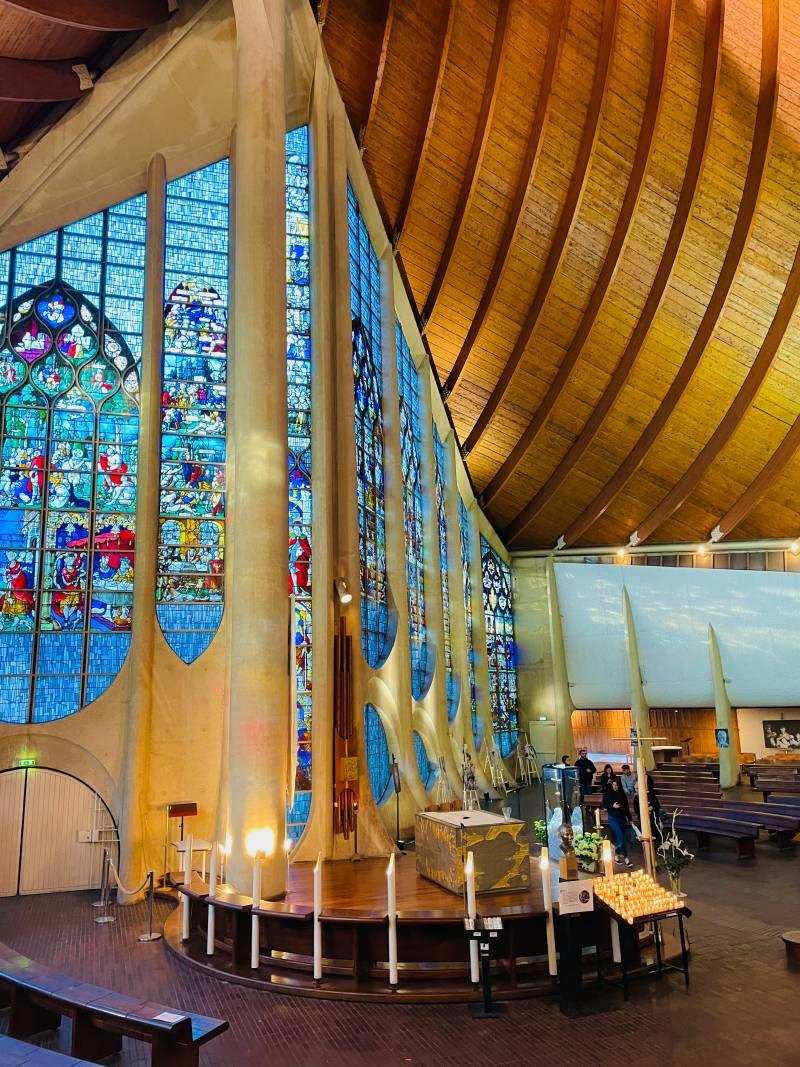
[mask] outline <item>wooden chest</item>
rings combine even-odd
[[[464,893],[464,861],[468,852],[473,852],[476,878],[476,893],[483,893],[527,888],[530,878],[528,827],[524,822],[481,811],[421,812],[416,817],[416,863],[418,873],[456,894]]]

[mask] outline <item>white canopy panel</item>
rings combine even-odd
[[[651,707],[706,707],[714,704],[708,645],[708,626],[713,624],[718,640],[729,699],[734,706],[797,706],[800,702],[800,574],[704,569],[557,563],[555,569],[565,643],[570,692],[576,709],[629,707],[630,699],[622,588],[627,588],[633,612],[645,697]]]

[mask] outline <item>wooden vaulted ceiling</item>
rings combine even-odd
[[[319,11],[324,42],[378,199],[481,500],[510,547],[686,541],[797,536],[800,531],[800,180],[800,4],[787,0],[326,0]]]
[[[92,88],[93,82],[132,42],[143,30],[170,17],[171,5],[167,0],[0,0],[0,179],[15,164],[33,140],[49,127],[61,113]]]

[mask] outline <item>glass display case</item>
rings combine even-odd
[[[563,856],[572,854],[572,844],[575,834],[584,829],[582,808],[580,802],[578,770],[574,767],[561,764],[545,764],[542,768],[545,804],[545,816],[550,857],[554,863],[558,863]]]

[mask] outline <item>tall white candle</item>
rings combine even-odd
[[[209,884],[208,901],[212,900],[216,894],[217,881],[218,847],[216,842],[212,842],[209,865]],[[207,907],[207,931],[206,952],[207,956],[213,956],[215,949],[215,907],[209,903]]]
[[[653,869],[651,847],[652,849],[651,828],[648,798],[646,773],[644,761],[641,757],[637,757],[636,763],[637,769],[637,778],[639,801],[640,825],[643,838],[642,845],[645,862],[645,869],[652,877],[655,873]]]
[[[469,850],[464,869],[467,903],[467,917],[474,921],[477,917],[476,892],[473,852]],[[476,984],[480,981],[479,964],[479,953],[477,941],[473,939],[470,942],[470,974],[472,983]]]
[[[191,884],[192,856],[193,836],[190,833],[184,840],[183,867],[184,885],[187,890]],[[188,894],[184,892],[182,903],[182,941],[187,942],[190,937],[190,900]]]
[[[314,890],[314,925],[313,948],[313,975],[316,982],[322,978],[322,932],[320,919],[322,906],[322,860],[320,852],[314,868],[313,886]]]
[[[612,949],[612,958],[615,963],[621,963],[622,959],[621,952],[621,947],[618,922],[614,919],[610,918],[611,941]]]
[[[257,851],[253,859],[253,881],[252,888],[253,908],[259,907],[261,902],[262,874],[262,855]],[[252,913],[251,920],[251,968],[256,970],[259,966],[260,946],[259,923],[259,916]]]
[[[548,974],[555,977],[558,973],[555,940],[554,920],[552,906],[552,887],[550,876],[549,852],[547,847],[542,847],[539,863],[542,879],[543,902],[546,913],[546,935],[548,959]]]
[[[614,874],[613,867],[613,852],[612,843],[608,840],[604,840],[602,847],[602,857],[604,869],[604,876],[607,878],[612,878]]]
[[[398,963],[397,930],[396,883],[395,856],[392,852],[387,869],[387,903],[388,925],[389,975],[389,984],[395,987],[398,983]]]
[[[595,808],[595,826],[599,831],[601,827],[601,812],[599,806]]]

